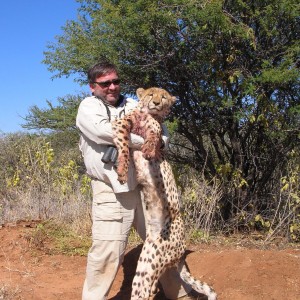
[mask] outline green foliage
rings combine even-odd
[[[288,231],[293,240],[297,240],[299,223],[296,188],[291,183],[291,158],[286,154],[294,152],[299,154],[300,103],[299,94],[299,5],[297,0],[263,0],[259,1],[241,0],[197,0],[130,1],[78,0],[81,4],[77,20],[67,22],[63,29],[63,34],[56,37],[56,43],[49,44],[45,56],[44,62],[56,77],[78,74],[82,83],[89,67],[100,60],[107,59],[118,65],[122,78],[124,92],[131,94],[139,87],[159,86],[165,88],[179,98],[171,113],[169,127],[173,137],[169,159],[178,164],[178,171],[190,167],[202,172],[207,181],[217,178],[222,187],[222,202],[217,211],[224,225],[229,231],[237,229],[247,230],[251,228],[265,230],[271,238],[281,227]],[[70,114],[67,122],[59,118],[66,113],[58,109],[56,114],[50,105],[48,110],[33,109],[27,121],[37,128],[46,128],[58,131],[70,128],[75,124],[74,115]],[[11,184],[20,185],[24,171],[19,167],[10,172]],[[193,183],[191,193],[198,190]],[[69,172],[67,159],[63,164]],[[281,190],[289,182],[288,190]],[[62,107],[69,105],[67,98]],[[48,118],[56,121],[48,123]],[[300,165],[298,160],[293,165]],[[283,185],[282,180],[288,181]]]
[[[207,240],[209,238],[207,234],[208,233],[206,233],[199,229],[197,231],[197,229],[192,231],[189,237],[192,242],[194,243],[198,243],[202,241]]]
[[[72,134],[73,132],[77,133],[75,122],[78,108],[80,101],[87,95],[83,94],[74,96],[72,95],[68,95],[64,97],[60,97],[57,99],[58,105],[54,106],[50,101],[46,101],[48,108],[40,108],[35,105],[29,109],[29,114],[24,118],[25,122],[21,127],[28,129],[49,130],[59,132],[67,132]],[[78,138],[78,134],[76,134],[76,138]]]
[[[81,255],[86,256],[89,249],[91,245],[91,239],[87,236],[81,236],[71,228],[68,224],[64,224],[51,221],[47,221],[39,224],[38,225],[35,230],[30,233],[26,238],[30,243],[33,247],[46,251],[51,254],[56,254],[58,253],[68,255]]]
[[[119,66],[123,77],[125,91],[132,94],[138,86],[160,86],[167,89],[179,99],[173,110],[173,115],[177,123],[177,132],[191,143],[195,157],[192,165],[201,170],[204,165],[212,176],[217,174],[216,165],[232,164],[232,170],[238,170],[255,193],[265,192],[265,183],[274,173],[276,167],[281,168],[282,159],[285,149],[293,147],[297,142],[296,137],[299,120],[293,111],[299,104],[299,64],[298,60],[299,46],[299,6],[295,0],[280,1],[266,0],[257,2],[249,1],[196,1],[192,0],[152,1],[104,1],[98,0],[88,1],[80,0],[81,6],[78,20],[66,22],[63,35],[57,37],[57,43],[48,46],[44,61],[51,71],[57,71],[56,76],[69,75],[73,73],[82,74],[95,62],[101,59],[110,59]],[[185,163],[191,164],[190,158],[184,158]],[[274,151],[274,145],[279,147]]]
[[[176,134],[176,132],[178,129],[178,123],[176,119],[172,120],[174,121],[167,120],[166,119],[165,124],[167,127],[169,134],[172,135]]]

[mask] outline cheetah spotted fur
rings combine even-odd
[[[126,182],[130,156],[129,147],[129,136],[130,132],[144,137],[144,144],[141,150],[133,150],[133,157],[136,169],[138,182],[141,184],[145,203],[145,217],[147,225],[147,235],[141,252],[133,281],[131,299],[152,299],[156,293],[158,281],[162,273],[168,268],[176,266],[182,279],[198,292],[206,295],[209,300],[217,299],[216,294],[212,288],[205,283],[195,279],[189,273],[185,264],[184,254],[186,249],[185,240],[184,223],[180,213],[179,199],[176,184],[170,164],[165,160],[161,147],[162,143],[161,136],[162,130],[161,125],[163,120],[177,99],[164,90],[159,88],[138,89],[137,94],[139,101],[137,107],[124,117],[113,122],[114,141],[118,150],[118,163],[117,168],[118,180],[122,183]]]

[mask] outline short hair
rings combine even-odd
[[[96,64],[89,69],[87,74],[88,76],[88,82],[91,83],[95,82],[96,78],[101,77],[99,76],[106,75],[112,73],[116,73],[118,74],[117,68],[113,63],[107,62],[102,62]]]

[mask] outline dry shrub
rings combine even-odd
[[[216,230],[218,220],[220,217],[220,201],[222,197],[222,189],[219,181],[215,178],[209,181],[205,179],[203,174],[195,172],[191,168],[182,173],[183,175],[178,178],[178,182],[181,200],[181,205],[185,222],[188,232],[188,236],[192,239],[204,238],[206,239],[211,235],[212,231]]]
[[[78,231],[86,231],[90,226],[90,219],[89,214],[91,201],[90,181],[87,176],[79,172],[81,157],[78,149],[71,149],[62,153],[57,154],[46,137],[34,137],[26,135],[12,135],[2,139],[0,145],[1,162],[3,167],[1,171],[1,186],[0,219],[1,223],[15,222],[19,220],[41,220],[54,219],[66,223],[70,223]]]
[[[270,215],[268,226],[268,232],[266,240],[269,240],[273,237],[278,235],[283,236],[288,236],[291,241],[296,242],[300,242],[300,169],[299,152],[292,151],[289,155],[290,155],[290,161],[288,165],[288,169],[285,175],[280,178],[280,188],[279,192],[275,195],[274,200],[276,204],[275,208]]]
[[[207,174],[178,163],[173,166],[175,176],[179,189],[184,219],[189,237],[195,240],[209,237],[214,232],[228,234],[241,232],[246,233],[257,231],[263,233],[266,240],[270,240],[278,236],[284,236],[295,242],[300,242],[300,172],[299,151],[291,151],[288,155],[289,162],[287,169],[283,169],[274,176],[272,183],[273,188],[272,194],[256,195],[249,193],[249,188],[246,181],[237,170],[224,167],[216,177],[208,180]],[[70,149],[57,153],[46,138],[14,135],[0,139],[0,163],[2,167],[0,171],[0,223],[15,222],[19,220],[47,220],[51,219],[68,225],[72,231],[76,232],[80,235],[90,234],[91,218],[90,219],[91,201],[90,179],[83,173],[82,159],[78,150]],[[224,174],[229,172],[231,176],[227,178]]]
[[[21,295],[22,292],[18,286],[17,287],[13,287],[6,284],[1,284],[0,282],[0,300],[22,300],[24,299]]]

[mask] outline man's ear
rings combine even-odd
[[[93,83],[89,83],[90,90],[93,91],[95,87],[95,84]]]
[[[142,88],[138,88],[136,91],[136,93],[139,99],[141,99],[143,94],[145,90]]]

